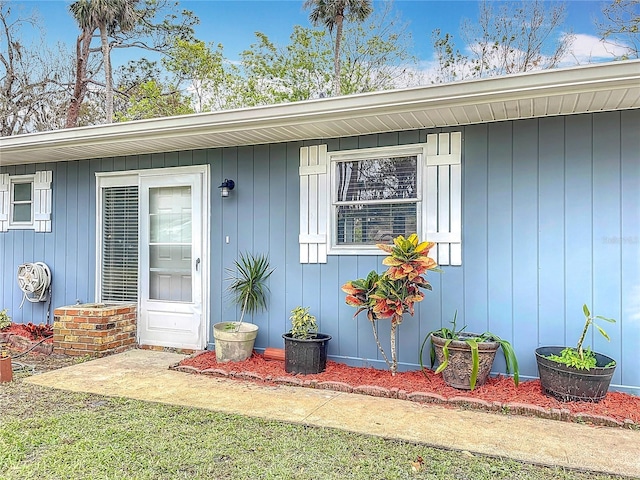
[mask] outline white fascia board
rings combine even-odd
[[[519,74],[508,76],[346,96],[232,110],[75,128],[0,138],[0,164],[11,164],[11,154],[25,154],[31,152],[35,155],[44,149],[60,149],[58,160],[77,159],[77,154],[64,158],[64,150],[88,146],[104,146],[104,156],[110,156],[108,145],[131,143],[131,149],[135,148],[135,143],[145,140],[178,138],[187,136],[255,131],[255,143],[264,143],[265,134],[271,129],[301,125],[311,125],[315,122],[328,122],[414,111],[427,111],[443,107],[453,108],[465,106],[621,89],[637,89],[640,82],[640,60],[633,60]],[[631,105],[624,108],[638,108],[640,105]],[[136,153],[153,153],[152,149]],[[493,121],[489,117],[481,121]]]

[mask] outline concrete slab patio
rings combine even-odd
[[[529,417],[452,409],[400,400],[322,390],[284,386],[271,386],[172,371],[167,368],[185,357],[179,354],[144,350],[131,350],[126,352],[37,375],[24,380],[29,383],[66,390],[92,393],[207,409],[222,412],[339,429],[436,446],[548,465],[559,466],[640,478],[640,431],[619,428],[597,427]]]

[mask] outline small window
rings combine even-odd
[[[40,171],[33,174],[25,175],[18,175],[0,174],[0,232],[23,229],[38,232],[52,232],[52,171]]]
[[[336,220],[336,246],[350,246],[373,245],[377,243],[388,243],[398,235],[407,235],[417,230],[417,207],[419,200],[417,185],[417,156],[378,157],[356,160],[335,161],[335,172],[336,183],[334,201]]]
[[[426,134],[426,143],[330,152],[326,144],[304,146],[300,148],[299,174],[300,180],[300,263],[327,263],[327,255],[381,255],[375,244],[390,243],[395,236],[417,233],[420,239],[437,243],[432,255],[440,265],[461,265],[462,144],[461,132]]]
[[[33,225],[33,177],[24,178],[20,177],[11,180],[10,187],[10,227],[27,227]]]

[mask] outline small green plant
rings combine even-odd
[[[463,341],[467,343],[471,349],[472,361],[472,369],[470,379],[470,386],[472,391],[475,387],[478,374],[479,366],[478,343],[485,342],[498,342],[502,349],[505,360],[507,373],[513,373],[515,386],[519,385],[519,369],[516,355],[512,346],[509,342],[490,332],[486,332],[478,336],[463,336],[463,332],[466,328],[466,325],[456,331],[457,313],[457,309],[452,322],[452,328],[443,327],[428,333],[422,343],[419,353],[420,364],[423,374],[425,369],[423,363],[423,353],[426,343],[432,335],[442,338],[446,340],[442,350],[444,358],[443,362],[439,365],[435,372],[437,374],[442,372],[449,365],[449,353],[448,346],[453,341]],[[430,356],[431,368],[435,363],[436,355],[434,346],[432,342],[430,350]]]
[[[568,347],[562,350],[559,355],[550,355],[546,357],[553,361],[564,364],[568,366],[583,370],[588,370],[596,367],[597,363],[595,355],[591,348],[583,349],[583,343],[590,326],[595,327],[604,338],[609,342],[610,338],[604,329],[595,323],[596,318],[614,324],[616,320],[600,316],[593,316],[585,303],[583,306],[583,313],[585,317],[585,324],[583,330],[576,347]],[[615,365],[615,361],[604,366],[609,367]]]
[[[12,321],[10,316],[8,314],[7,309],[4,309],[0,311],[0,330],[3,330],[11,326]]]
[[[269,261],[267,255],[258,255],[250,253],[241,253],[238,260],[234,261],[234,269],[227,268],[227,272],[231,275],[226,279],[231,282],[228,288],[234,302],[241,307],[241,316],[240,320],[226,329],[232,329],[238,331],[246,313],[252,314],[266,309],[267,303],[267,296],[269,289],[266,282],[275,269],[269,267]]]
[[[292,325],[290,332],[293,338],[306,339],[314,338],[317,334],[318,329],[316,321],[316,317],[309,313],[309,307],[304,307],[298,306],[292,310],[290,318]]]

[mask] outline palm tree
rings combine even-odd
[[[309,18],[315,27],[322,23],[332,34],[334,27],[336,30],[336,34],[334,54],[334,65],[333,92],[334,96],[340,95],[340,51],[342,38],[343,24],[345,17],[349,20],[363,22],[372,12],[372,7],[371,0],[305,0],[303,8],[311,10]]]
[[[77,0],[69,6],[70,11],[82,30],[93,30],[98,29],[100,33],[101,45],[105,74],[105,99],[106,122],[110,124],[113,120],[113,87],[112,70],[110,58],[110,48],[108,36],[118,30],[124,33],[134,28],[138,19],[135,7],[139,0]]]

